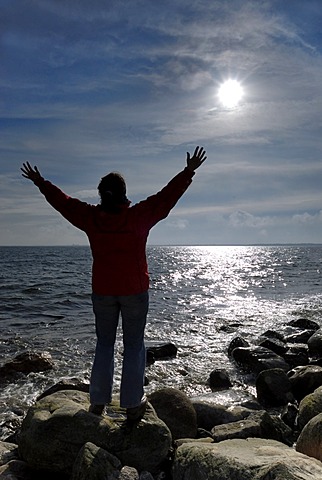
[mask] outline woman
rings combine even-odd
[[[148,308],[148,298],[149,280],[146,256],[146,245],[149,232],[154,225],[166,217],[190,184],[195,171],[207,158],[205,150],[201,147],[196,147],[193,155],[187,154],[186,167],[178,174],[158,193],[131,207],[126,195],[126,183],[120,174],[113,172],[102,178],[98,187],[101,203],[97,205],[90,205],[77,199],[68,196],[57,187],[42,177],[37,167],[32,168],[27,161],[21,169],[24,177],[33,181],[49,203],[71,223],[86,233],[88,237],[93,257],[92,276],[92,299],[96,325],[97,342],[90,383],[90,411],[99,415],[103,413],[106,404],[111,403],[114,368],[114,348],[118,321],[121,313],[122,323],[124,351],[120,392],[120,406],[126,408],[128,420],[139,420],[144,414],[147,402],[144,392],[144,377],[146,353],[144,342],[144,333]]]

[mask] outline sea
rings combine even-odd
[[[210,371],[219,368],[226,370],[234,386],[229,392],[217,392],[218,402],[238,402],[254,393],[254,386],[250,378],[241,372],[227,354],[228,345],[234,337],[241,336],[254,344],[267,329],[282,330],[292,319],[307,318],[322,324],[322,245],[216,246],[150,246],[147,249],[151,285],[150,290],[150,307],[146,332],[146,344],[173,343],[179,348],[176,358],[156,362],[146,369],[147,393],[163,387],[175,387],[183,391],[190,397],[207,398],[213,394],[208,385]],[[91,299],[91,254],[88,246],[40,247],[0,247],[0,318],[1,326],[0,349],[0,363],[4,364],[25,351],[49,352],[54,362],[54,369],[45,372],[22,375],[12,381],[2,383],[0,391],[0,439],[8,438],[40,393],[63,379],[88,382],[95,349],[95,333]],[[114,394],[118,395],[122,360],[122,331],[119,327],[115,354],[116,364]]]

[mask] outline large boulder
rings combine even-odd
[[[301,329],[307,329],[315,331],[319,329],[320,327],[318,323],[309,319],[304,318],[300,318],[291,321],[287,324],[290,326]]]
[[[313,392],[317,388],[322,385],[322,367],[315,365],[309,365],[297,367],[287,373],[291,382],[292,387],[292,391],[296,399],[300,401],[307,395]]]
[[[260,340],[259,345],[260,346],[268,349],[283,357],[283,355],[287,352],[288,348],[287,344],[283,341],[277,338],[272,338],[274,337],[268,338],[265,337]]]
[[[309,353],[307,344],[295,343],[293,344],[288,344],[289,348],[288,349],[283,355],[284,360],[289,364],[291,368],[293,368],[299,366],[304,366],[309,364]]]
[[[310,458],[279,442],[272,440],[250,438],[246,440],[240,439],[228,440],[213,444],[205,443],[185,443],[178,448],[173,467],[173,480],[269,480],[316,480],[322,477],[322,464],[318,461]]]
[[[309,329],[292,333],[285,337],[286,342],[291,343],[307,343],[310,338],[315,332],[316,331]]]
[[[162,388],[150,394],[148,398],[160,419],[167,425],[171,432],[173,439],[184,438],[195,438],[197,434],[197,418],[196,413],[191,401],[185,393],[177,389],[171,388]]]
[[[296,450],[304,454],[322,461],[322,412],[311,419],[305,426],[301,432],[296,444]],[[322,478],[322,474],[321,477],[316,478]]]
[[[68,379],[63,379],[58,382],[50,387],[40,394],[37,398],[37,400],[39,400],[58,391],[65,390],[77,390],[89,393],[89,383],[83,381],[76,378],[70,378],[72,379],[66,378]]]
[[[3,465],[9,462],[9,461],[18,459],[18,449],[17,445],[9,442],[1,441],[0,442],[0,465]]]
[[[315,331],[315,332],[308,340],[307,342],[309,350],[310,355],[313,357],[321,357],[322,353],[322,329],[319,329]]]
[[[122,466],[118,458],[101,448],[88,441],[81,449],[77,457],[73,466],[72,479],[70,480],[99,480],[110,476],[113,478],[118,478],[119,472],[121,470]]]
[[[251,346],[249,347],[237,347],[232,351],[232,355],[234,359],[240,366],[246,370],[258,375],[261,371],[274,368],[279,368],[285,371],[289,371],[289,366],[282,357],[278,355],[270,349],[264,347],[256,346]]]
[[[122,414],[126,413],[116,403],[112,405],[118,416],[98,416],[88,412],[89,404],[89,397],[87,393],[78,391],[69,390],[57,392],[38,401],[29,410],[23,422],[19,442],[19,451],[22,459],[35,469],[51,471],[63,474],[70,474],[75,460],[83,445],[90,442],[116,456],[123,465],[133,466],[140,471],[144,470],[154,472],[167,457],[172,443],[171,433],[167,427],[156,415],[152,407],[148,406],[144,418],[139,422],[130,425]]]
[[[280,369],[269,369],[261,372],[256,379],[256,389],[258,401],[265,407],[273,407],[284,406],[293,401],[295,401],[291,390],[291,382],[284,370]]]
[[[301,431],[307,423],[315,416],[322,412],[322,387],[320,387],[312,393],[304,397],[301,401],[299,406],[298,417],[298,426]]]
[[[197,415],[197,423],[198,427],[207,431],[211,431],[214,426],[220,425],[238,421],[247,418],[254,411],[246,407],[240,406],[227,406],[198,400],[194,400],[192,403]]]
[[[220,441],[236,438],[241,438],[246,439],[250,437],[254,437],[277,440],[291,446],[293,442],[293,432],[278,416],[270,415],[264,410],[260,411],[254,412],[245,419],[238,421],[216,426],[211,430],[212,436],[215,442],[222,442]]]

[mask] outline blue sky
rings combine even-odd
[[[97,185],[101,177],[113,169],[122,172],[127,180],[129,197],[134,203],[157,191],[185,166],[186,153],[203,144],[209,158],[196,173],[192,185],[167,219],[153,229],[149,242],[153,244],[233,244],[322,242],[322,30],[321,0],[248,1],[244,0],[165,0],[161,1],[85,0],[0,0],[1,45],[0,106],[0,245],[36,245],[87,244],[86,236],[69,224],[48,206],[32,183],[21,177],[19,168],[24,160],[37,165],[43,176],[59,186],[67,193],[90,203],[98,203]],[[244,95],[236,107],[226,108],[217,95],[220,85],[229,78],[240,81]]]

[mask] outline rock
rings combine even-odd
[[[198,401],[193,401],[192,403],[197,415],[197,421],[198,427],[207,431],[211,431],[214,426],[245,419],[253,412],[253,410],[245,407],[239,406],[233,406],[229,407],[222,405],[209,403]]]
[[[259,346],[266,348],[281,356],[287,352],[288,348],[285,342],[280,340],[281,339],[273,338],[264,338],[264,339],[260,341]]]
[[[297,366],[304,366],[308,364],[309,362],[309,355],[308,346],[305,344],[291,344],[286,352],[282,355],[285,361],[289,364],[291,368],[293,368]]]
[[[319,357],[321,356],[322,348],[322,329],[318,329],[308,340],[307,342],[309,351],[309,354],[313,357]]]
[[[274,407],[283,406],[294,401],[294,398],[291,389],[291,382],[284,370],[280,369],[271,369],[260,372],[256,380],[256,389],[258,401],[265,407]]]
[[[292,445],[293,441],[293,431],[276,416],[269,415],[265,410],[260,410],[262,411],[254,412],[244,419],[239,421],[216,426],[211,431],[214,442],[219,442],[230,439],[237,438],[241,438],[246,439],[252,437],[271,439],[283,442],[288,445]]]
[[[298,409],[296,405],[294,404],[288,404],[281,413],[281,417],[282,421],[294,431],[297,427],[296,422],[297,421]]]
[[[71,480],[100,480],[109,476],[116,479],[118,478],[122,467],[121,463],[119,459],[102,448],[98,447],[90,442],[86,442],[80,450],[75,460],[73,467]]]
[[[18,459],[18,448],[16,444],[11,443],[3,441],[0,441],[0,465],[3,465],[7,463],[12,460]]]
[[[53,369],[54,364],[53,363],[51,356],[48,352],[25,352],[18,355],[13,359],[9,361],[0,367],[0,378],[3,380],[9,380],[13,377],[18,373],[22,373],[26,375],[32,372],[41,372]]]
[[[322,367],[313,365],[309,365],[307,366],[303,366],[297,367],[288,372],[288,375],[291,382],[293,394],[298,401],[300,401],[307,395],[313,392],[317,388],[322,385]]]
[[[154,392],[148,396],[149,401],[155,410],[159,418],[167,425],[171,432],[173,439],[184,438],[186,437],[195,438],[197,434],[197,416],[192,403],[185,393],[173,388],[164,388]]]
[[[298,318],[300,319],[293,320],[288,323],[288,325],[297,328],[302,329],[313,330],[315,331],[319,329],[320,327],[318,323],[314,321],[304,318]]]
[[[305,426],[301,432],[296,444],[296,450],[304,454],[322,461],[322,412],[311,419]]]
[[[208,382],[207,382],[212,391],[218,391],[218,390],[230,388],[232,385],[228,375],[226,371],[222,369],[216,369],[211,372],[209,377]]]
[[[322,467],[321,463],[304,455],[281,443],[273,440],[250,438],[245,440],[241,439],[227,440],[219,443],[209,444],[183,444],[177,450],[173,468],[173,480],[293,480],[316,480],[322,477]],[[282,476],[277,475],[282,471]]]
[[[65,390],[77,390],[89,393],[89,383],[85,383],[80,380],[76,379],[63,379],[57,383],[43,392],[42,394],[37,397],[37,401],[41,399],[58,391]]]
[[[285,343],[284,336],[280,332],[273,330],[267,330],[260,336],[266,338],[277,339]]]
[[[22,424],[22,428],[19,440],[19,452],[22,459],[35,469],[70,474],[75,460],[81,448],[85,443],[90,442],[116,456],[122,464],[134,467],[140,471],[144,470],[154,472],[167,457],[172,443],[171,434],[168,428],[156,415],[153,409],[149,404],[143,419],[135,424],[129,424],[120,415],[125,412],[116,403],[112,403],[113,409],[119,414],[119,418],[112,418],[106,415],[98,416],[88,412],[89,404],[89,395],[84,392],[69,390],[57,392],[42,399],[30,408]]]
[[[307,329],[309,330],[305,330],[298,332],[296,332],[285,337],[286,342],[289,343],[307,343],[310,338],[315,332],[315,330]]]
[[[146,343],[147,356],[153,356],[154,360],[160,360],[164,359],[175,358],[177,354],[177,347],[172,343],[164,343],[148,341]]]
[[[145,471],[140,473],[139,480],[154,480],[154,479],[151,473]]]
[[[30,467],[24,462],[20,460],[10,460],[7,464],[0,466],[0,476],[1,480],[34,480],[34,473]]]
[[[234,322],[236,323],[225,324],[220,326],[218,330],[223,332],[230,333],[234,332],[243,325],[240,323]]]
[[[289,366],[282,357],[278,355],[272,351],[266,348],[257,346],[252,346],[250,347],[238,347],[233,350],[232,355],[234,359],[241,367],[247,371],[251,371],[252,373],[259,374],[261,371],[274,368],[279,368],[287,371],[289,370]]]
[[[315,416],[322,412],[322,387],[319,387],[312,393],[304,397],[301,401],[299,405],[298,414],[298,426],[301,431],[307,423]]]
[[[232,353],[235,348],[242,347],[248,347],[249,345],[249,343],[243,338],[239,336],[238,336],[231,340],[228,348],[228,352],[227,352],[229,357],[232,356]]]
[[[139,474],[137,470],[135,468],[126,466],[121,469],[121,471],[119,477],[116,477],[120,480],[139,480]],[[97,480],[101,480],[101,477],[100,479]]]

